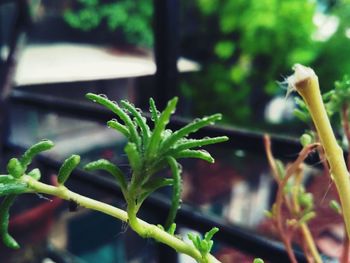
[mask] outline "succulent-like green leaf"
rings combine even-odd
[[[127,184],[124,173],[115,165],[109,161],[104,159],[101,159],[96,161],[88,163],[89,164],[85,165],[84,169],[88,171],[99,170],[104,170],[110,173],[115,178],[117,182],[123,190],[126,190],[127,188]]]
[[[174,179],[170,178],[166,178],[158,177],[159,178],[152,179],[142,186],[143,189],[147,191],[151,191],[152,192],[158,189],[163,187],[172,185],[174,183]]]
[[[4,183],[0,183],[0,196],[2,196],[14,194],[20,194],[28,191],[28,186],[26,183],[20,182],[19,182],[15,179],[10,182]]]
[[[72,155],[64,161],[59,170],[58,176],[57,178],[58,184],[63,185],[69,177],[73,170],[77,167],[80,162],[80,156],[76,155]]]
[[[215,234],[219,231],[219,228],[215,227],[213,228],[205,234],[204,239],[208,241],[212,239]]]
[[[138,198],[138,200],[137,202],[139,205],[142,204],[145,199],[151,194],[157,190],[163,187],[173,185],[174,181],[173,179],[167,178],[154,178],[156,179],[152,179],[142,186],[142,192]]]
[[[174,235],[176,230],[176,226],[177,228],[176,223],[172,223],[167,232],[171,235]]]
[[[173,145],[178,141],[191,133],[193,133],[206,126],[212,124],[216,121],[221,119],[223,115],[219,114],[215,114],[210,116],[195,120],[195,121],[188,124],[184,127],[176,131],[170,136],[166,139],[162,145],[162,151],[166,151]]]
[[[130,112],[135,118],[136,122],[140,128],[142,133],[142,137],[144,145],[147,145],[148,140],[150,136],[150,129],[148,125],[147,124],[146,120],[136,108],[131,104],[127,101],[123,100],[124,101],[121,101],[122,106]]]
[[[3,200],[0,206],[0,232],[3,241],[6,246],[13,249],[17,249],[20,247],[19,245],[13,237],[8,233],[9,217],[9,210],[13,203],[16,197],[16,195],[7,195]]]
[[[40,180],[41,176],[41,173],[39,169],[37,168],[34,169],[28,173],[28,177],[29,176],[36,180]]]
[[[99,95],[91,93],[87,93],[89,94],[86,94],[86,97],[94,102],[98,103],[103,106],[104,106],[116,114],[125,124],[128,129],[130,136],[130,141],[135,143],[138,148],[140,147],[140,139],[136,129],[135,125],[131,119],[128,114],[123,111],[116,102],[113,102],[103,95]]]
[[[7,166],[7,170],[9,174],[16,178],[20,178],[24,173],[25,171],[20,161],[16,158],[11,158],[13,159],[10,159]]]
[[[154,158],[162,140],[162,134],[164,131],[166,126],[169,122],[170,121],[170,117],[173,113],[175,110],[178,99],[177,97],[176,97],[171,100],[168,103],[165,109],[161,114],[154,128],[152,133],[147,151],[147,158]]]
[[[186,139],[179,141],[177,145],[174,147],[174,151],[180,151],[188,149],[201,147],[207,145],[219,143],[224,142],[228,140],[228,137],[226,136],[221,136],[219,137],[210,138],[196,139]]]
[[[154,101],[153,98],[150,98],[149,101],[150,106],[151,120],[153,120],[154,123],[157,124],[159,117],[160,114],[157,109]]]
[[[185,150],[176,153],[172,156],[176,159],[185,158],[195,158],[204,160],[210,163],[214,163],[215,160],[214,159],[207,151],[203,150]]]
[[[129,138],[130,135],[128,129],[123,125],[118,122],[119,121],[113,120],[111,120],[107,122],[108,127],[112,128],[118,131],[124,135],[125,137]]]
[[[54,147],[54,143],[52,141],[48,140],[43,140],[39,142],[30,147],[22,156],[20,160],[21,165],[22,164],[24,171],[26,170],[27,166],[31,163],[34,156],[44,151],[46,151]]]
[[[136,145],[133,143],[129,142],[125,147],[125,152],[127,155],[129,162],[130,165],[134,172],[140,172],[140,170],[142,166],[142,162],[140,154],[137,149]]]
[[[176,216],[178,208],[179,210],[181,199],[182,186],[181,177],[181,169],[175,158],[169,156],[168,158],[167,156],[167,161],[170,167],[172,173],[173,181],[172,201],[170,209],[168,216],[166,220],[165,227],[167,229],[169,229],[172,224],[174,223]]]
[[[0,184],[4,184],[14,182],[15,180],[15,178],[11,175],[0,175]]]

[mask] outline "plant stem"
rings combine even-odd
[[[311,262],[321,263],[323,262],[321,257],[318,251],[315,243],[309,228],[307,224],[303,222],[300,226],[300,229],[302,233],[306,247],[305,248],[305,254],[310,254],[311,252],[312,259],[310,259],[314,261],[308,261]],[[297,196],[300,188],[303,174],[302,173],[302,169],[300,169],[296,172],[295,181],[295,185],[292,195],[293,193],[293,197],[294,213],[299,215],[300,211],[300,207]]]
[[[276,198],[275,215],[276,225],[291,261],[296,263],[296,259],[292,249],[290,237],[283,226],[282,211],[282,205],[284,201],[288,207],[289,212],[293,210],[293,214],[297,214],[300,213],[300,207],[297,198],[300,187],[302,177],[301,170],[302,172],[301,166],[303,162],[309,154],[318,144],[311,144],[303,148],[295,162],[287,168],[285,177],[282,180],[279,176],[277,169],[276,161],[272,154],[271,145],[270,139],[268,135],[264,135],[264,142],[266,154],[274,177],[278,185],[278,189]],[[322,263],[322,260],[318,252],[315,244],[309,229],[306,223],[302,223],[300,226],[301,231],[303,235],[305,243],[307,249],[304,254],[308,255],[309,250],[312,255],[314,262],[318,263]],[[295,183],[292,194],[292,206],[287,204],[288,198],[284,194],[284,189],[288,181],[294,174],[296,178]]]
[[[343,215],[346,227],[348,237],[350,237],[350,186],[349,175],[345,161],[343,157],[343,152],[339,145],[338,145],[331,126],[324,106],[319,87],[318,78],[312,69],[301,65],[297,65],[294,67],[295,73],[288,80],[293,88],[296,88],[297,92],[302,96],[310,112],[322,145],[324,149],[326,157],[329,163],[336,187],[338,191],[343,211]]]
[[[341,111],[341,115],[342,125],[348,144],[348,150],[347,163],[347,167],[349,171],[350,167],[350,133],[349,116],[349,108],[348,103],[345,103],[342,108]]]
[[[168,233],[156,226],[137,218],[135,212],[133,218],[129,220],[128,214],[123,210],[105,203],[81,195],[73,192],[63,186],[58,186],[58,187],[45,184],[35,180],[29,176],[24,175],[22,179],[34,192],[56,196],[65,200],[71,200],[83,207],[101,212],[116,218],[125,222],[129,222],[132,229],[143,237],[152,238],[171,247],[180,253],[186,254],[190,256],[200,263],[208,262],[213,263],[217,263],[219,262],[213,255],[208,255],[207,259],[202,258],[200,252],[193,246]]]

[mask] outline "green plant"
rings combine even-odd
[[[321,95],[318,82],[318,78],[312,69],[299,65],[295,65],[295,73],[289,79],[290,87],[296,90],[303,98],[308,108],[316,128],[317,133],[330,167],[334,182],[337,188],[343,209],[345,223],[348,237],[350,236],[350,210],[348,209],[350,206],[350,184],[347,167],[343,156],[343,152],[341,148],[338,144],[333,132]]]
[[[303,171],[303,162],[310,152],[317,150],[324,168],[324,176],[328,177],[330,182],[335,184],[340,201],[331,200],[328,206],[343,218],[346,235],[344,239],[343,248],[339,260],[344,263],[349,262],[349,254],[350,244],[349,240],[350,232],[349,210],[350,200],[350,184],[348,168],[350,167],[350,159],[344,160],[342,148],[338,144],[329,121],[327,114],[335,118],[342,128],[344,138],[349,142],[350,138],[349,127],[349,112],[350,82],[347,76],[335,83],[335,88],[321,96],[319,87],[318,78],[312,69],[298,64],[294,66],[295,73],[287,79],[290,90],[296,90],[304,100],[296,99],[299,108],[295,112],[297,117],[308,123],[312,121],[311,130],[303,134],[300,139],[303,147],[297,160],[285,168],[280,161],[275,159],[272,154],[269,138],[265,137],[265,144],[266,152],[273,176],[278,186],[276,201],[271,210],[267,214],[274,222],[285,246],[292,262],[297,262],[292,247],[293,234],[300,230],[302,239],[301,243],[308,262],[322,262],[307,224],[316,214],[313,207],[313,197],[311,193],[307,193],[302,185]],[[350,149],[348,143],[346,148]]]
[[[87,98],[107,108],[117,115],[120,120],[110,120],[107,125],[126,136],[127,142],[124,150],[128,158],[131,171],[130,180],[118,166],[105,159],[98,160],[85,165],[87,171],[104,170],[111,174],[120,187],[127,204],[126,211],[102,202],[88,198],[71,191],[65,187],[65,183],[74,169],[78,166],[80,159],[78,155],[73,155],[64,161],[58,173],[57,186],[40,183],[40,171],[35,169],[27,173],[27,168],[36,154],[48,150],[53,147],[53,142],[46,140],[42,141],[29,148],[20,159],[13,158],[8,163],[7,169],[8,174],[0,176],[0,195],[5,197],[0,208],[0,230],[4,243],[11,248],[19,248],[18,243],[8,234],[9,210],[17,195],[28,193],[38,193],[52,195],[71,201],[84,207],[105,213],[128,223],[131,228],[143,238],[152,238],[173,248],[180,253],[184,253],[192,257],[199,262],[218,262],[210,253],[213,242],[211,238],[219,230],[215,227],[206,234],[204,240],[193,238],[194,246],[183,241],[175,235],[175,222],[176,212],[180,205],[181,183],[181,168],[177,160],[184,158],[198,158],[212,163],[214,160],[208,152],[197,148],[207,145],[226,141],[228,137],[224,136],[212,138],[193,139],[187,138],[190,134],[221,119],[221,114],[215,114],[195,121],[174,132],[166,128],[171,116],[175,110],[178,98],[171,99],[162,113],[158,111],[153,100],[150,100],[150,109],[153,128],[150,127],[139,109],[127,101],[121,101],[120,105],[110,100],[105,96],[88,93]],[[137,214],[144,200],[153,192],[164,186],[173,186],[172,204],[165,227],[152,225],[138,218]],[[158,176],[157,172],[170,167],[172,178]]]
[[[85,31],[89,31],[93,29],[100,28],[105,24],[109,31],[121,30],[125,35],[126,39],[132,44],[136,44],[147,47],[151,47],[153,43],[153,35],[151,23],[153,12],[152,0],[144,0],[136,2],[131,0],[107,1],[108,2],[97,0],[78,0],[78,8],[67,10],[64,14],[64,19],[71,27]]]

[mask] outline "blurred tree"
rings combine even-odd
[[[88,31],[96,28],[107,27],[112,32],[119,30],[123,33],[127,41],[131,44],[137,44],[138,46],[151,47],[153,43],[153,35],[151,23],[153,12],[152,0],[142,0],[138,1],[130,0],[112,0],[108,1],[96,0],[79,0],[72,8],[67,10],[64,14],[64,19],[70,26],[84,31]]]
[[[316,28],[313,22],[316,6],[315,1],[303,0],[237,0],[233,1],[217,0],[195,0],[200,12],[198,18],[204,29],[202,33],[214,37],[215,41],[203,42],[202,47],[195,46],[203,51],[196,54],[205,54],[205,58],[196,57],[203,65],[202,71],[193,79],[181,86],[186,95],[196,97],[196,110],[202,113],[217,111],[223,112],[227,120],[237,124],[247,125],[253,116],[252,111],[258,121],[262,117],[264,105],[272,94],[276,94],[279,88],[275,81],[281,78],[281,73],[288,72],[294,63],[310,64],[317,57],[319,46],[311,37]],[[208,101],[209,97],[214,99]]]
[[[321,47],[317,59],[313,62],[313,67],[317,69],[320,78],[321,88],[325,91],[332,89],[334,86],[334,81],[337,80],[342,79],[343,75],[350,74],[350,0],[339,0],[337,1],[332,1],[332,6],[327,11],[329,15],[328,20],[332,19],[336,25],[335,32]]]

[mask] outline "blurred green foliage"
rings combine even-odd
[[[85,31],[88,31],[93,29],[106,27],[112,32],[116,30],[122,30],[127,41],[132,44],[136,44],[147,47],[151,47],[153,43],[153,35],[151,23],[153,12],[152,0],[133,1],[135,0],[104,1],[100,0],[78,0],[76,6],[68,10],[64,14],[64,19],[71,27]]]
[[[182,84],[182,89],[186,95],[196,97],[196,110],[200,113],[207,113],[216,108],[223,112],[227,121],[247,125],[251,119],[254,111],[259,112],[257,118],[261,117],[263,107],[270,96],[277,93],[280,89],[275,81],[282,78],[280,74],[289,71],[293,64],[297,63],[309,64],[314,61],[318,53],[319,45],[310,38],[315,29],[313,18],[316,7],[315,2],[307,0],[237,0],[233,1],[217,0],[196,0],[195,4],[200,12],[199,19],[205,29],[205,33],[216,37],[215,41],[207,46],[206,57],[198,76]],[[208,97],[216,98],[208,101]]]
[[[350,74],[350,60],[347,56],[350,52],[349,38],[350,34],[350,0],[344,0],[237,0],[233,1],[221,0],[196,0],[192,1],[180,0],[181,9],[180,29],[181,37],[181,54],[200,63],[201,71],[187,76],[181,83],[181,93],[192,101],[192,115],[201,115],[216,111],[222,112],[226,121],[237,125],[254,126],[264,124],[263,115],[266,104],[274,95],[286,93],[275,81],[284,79],[282,74],[288,74],[295,63],[299,63],[312,66],[320,77],[321,88],[326,91],[333,87],[334,80],[339,79],[345,74]],[[129,44],[151,47],[153,42],[152,29],[153,0],[78,0],[64,15],[66,21],[73,27],[86,31],[94,29],[107,28],[111,31],[123,32]],[[315,14],[323,14],[323,26],[332,20],[337,22],[336,32],[328,38],[316,39],[314,34],[319,32],[315,22]]]
[[[322,46],[319,51],[317,59],[314,61],[313,66],[317,71],[323,91],[330,91],[334,86],[334,81],[342,79],[344,75],[350,74],[350,58],[349,60],[350,52],[350,30],[349,32],[350,24],[350,0],[339,0],[334,2],[336,3],[328,13],[338,19],[338,27],[336,31]]]

